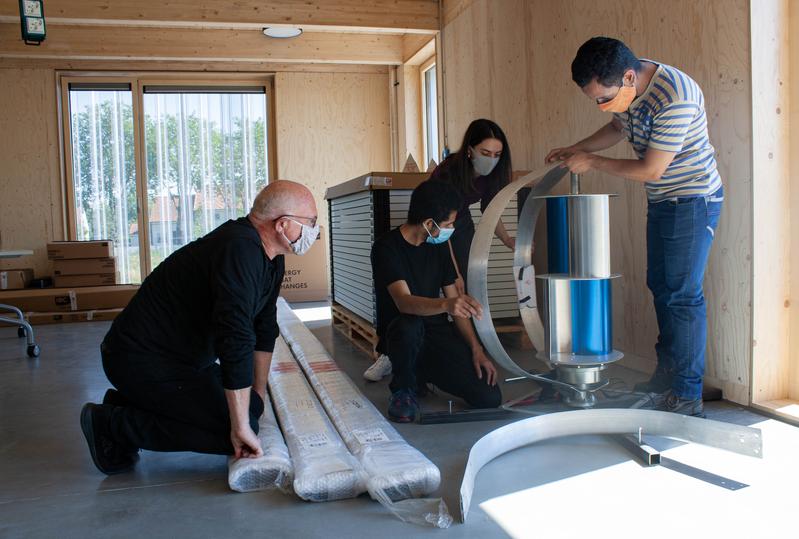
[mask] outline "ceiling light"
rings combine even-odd
[[[297,27],[266,27],[262,30],[264,35],[269,37],[276,38],[291,38],[296,37],[302,34],[302,29]]]

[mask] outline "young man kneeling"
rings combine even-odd
[[[471,406],[477,408],[498,407],[501,402],[501,393],[497,383],[497,371],[491,360],[485,354],[472,326],[471,317],[482,317],[482,305],[467,295],[458,296],[455,285],[456,275],[447,243],[461,203],[460,195],[449,183],[427,180],[413,191],[406,223],[384,235],[373,244],[371,257],[377,304],[378,353],[389,355],[393,376],[390,386],[392,393],[388,411],[389,419],[399,422],[412,422],[418,413],[417,391],[429,382],[442,390],[462,398]],[[448,321],[447,314],[453,317],[454,324]]]

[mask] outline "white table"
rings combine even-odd
[[[0,250],[0,259],[9,258],[16,258],[24,256],[29,256],[35,253],[31,250],[8,250],[4,251]]]
[[[16,314],[15,318],[0,315],[0,322],[4,322],[10,324],[18,326],[18,335],[21,337],[27,337],[27,355],[30,357],[38,357],[40,353],[39,346],[35,343],[33,330],[29,323],[25,320],[24,315],[20,309],[14,306],[0,303],[0,311],[10,311]],[[35,253],[31,250],[0,250],[0,259],[7,259],[33,255]]]

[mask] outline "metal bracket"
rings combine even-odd
[[[748,487],[748,485],[675,460],[664,456],[659,451],[642,442],[640,430],[638,437],[631,435],[612,435],[610,438],[636,457],[646,467],[661,466],[665,468],[725,489],[733,491]]]

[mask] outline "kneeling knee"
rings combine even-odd
[[[467,403],[474,408],[496,408],[500,406],[502,402],[502,396],[499,386],[487,386],[468,398]]]

